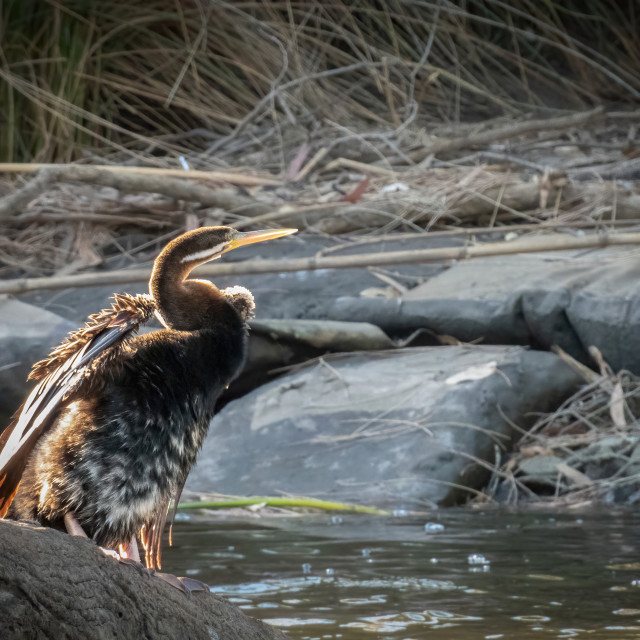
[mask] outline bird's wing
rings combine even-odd
[[[61,344],[53,350],[49,356],[33,366],[29,379],[40,380],[0,437],[0,518],[4,517],[15,495],[30,453],[38,440],[50,426],[59,406],[71,396],[90,375],[98,371],[117,353],[128,337],[152,316],[155,310],[153,299],[146,295],[131,296],[124,294],[116,294],[111,308],[103,310],[89,318],[85,326],[69,334]]]

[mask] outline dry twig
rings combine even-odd
[[[30,173],[37,172],[43,169],[51,169],[62,168],[66,166],[71,167],[90,166],[95,169],[117,172],[123,174],[129,174],[172,177],[180,177],[188,179],[196,179],[233,184],[240,186],[277,186],[282,182],[274,178],[262,175],[247,175],[246,171],[214,171],[188,170],[173,168],[128,166],[114,165],[66,165],[42,163],[0,163],[0,173]]]

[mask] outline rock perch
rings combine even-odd
[[[2,520],[0,525],[0,636],[5,640],[23,640],[49,638],[63,639],[176,640],[286,640],[282,632],[246,615],[221,597],[205,591],[185,595],[165,582],[142,573],[107,556],[90,540],[20,522]]]

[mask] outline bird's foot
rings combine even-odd
[[[140,558],[138,546],[136,537],[133,535],[129,543],[124,545],[123,544],[119,545],[119,553],[121,557],[127,559],[131,559],[135,561],[140,562]]]
[[[178,577],[174,575],[157,571],[153,569],[148,569],[150,574],[166,582],[171,586],[181,591],[186,594],[190,594],[195,591],[209,591],[210,589],[209,585],[201,581],[187,577]]]
[[[117,551],[100,548],[104,554],[113,558],[120,563],[133,567],[139,574],[149,577],[155,577],[162,580],[173,587],[188,595],[196,591],[210,591],[210,586],[203,582],[189,577],[178,577],[172,574],[160,572],[155,569],[148,568],[138,561],[120,554]]]
[[[71,512],[64,513],[64,524],[66,529],[69,534],[73,536],[88,537],[86,533],[83,528],[75,517]]]
[[[120,563],[131,566],[143,575],[156,577],[164,581],[168,584],[186,594],[189,594],[195,591],[209,591],[209,585],[201,581],[187,577],[178,577],[172,574],[163,573],[153,569],[146,568],[140,561],[136,537],[134,535],[127,545],[119,544],[119,551],[99,547],[102,552]],[[70,512],[64,515],[64,521],[67,531],[72,535],[88,537],[75,517]]]

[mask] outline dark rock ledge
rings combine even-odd
[[[188,596],[159,579],[151,577],[104,555],[93,542],[56,531],[27,524],[0,520],[0,636],[6,640],[24,640],[45,638],[95,640],[117,639],[252,640],[284,640],[286,636],[282,632],[246,615],[222,598],[208,592],[194,592]]]

